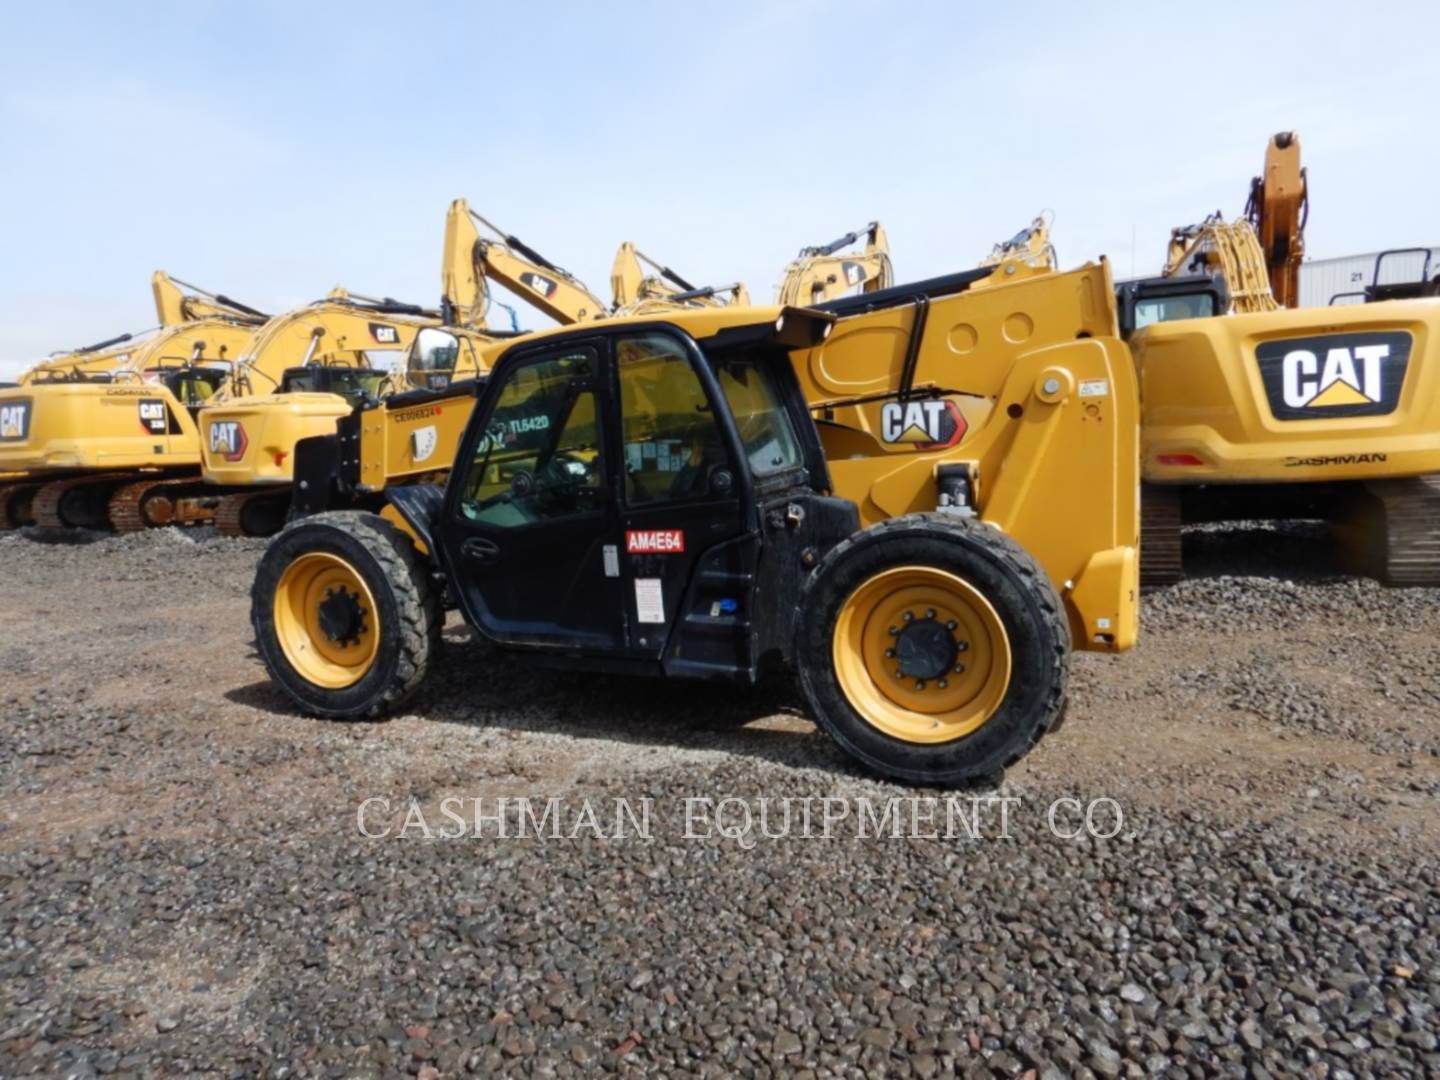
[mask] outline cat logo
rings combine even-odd
[[[855,286],[866,280],[866,272],[859,264],[851,261],[842,261],[842,270],[847,286]]]
[[[249,443],[242,424],[237,421],[214,421],[210,427],[209,449],[212,455],[221,457],[228,462],[239,462],[244,456]]]
[[[374,340],[379,344],[394,345],[399,343],[399,333],[396,327],[378,323],[369,323],[368,326]]]
[[[437,429],[432,425],[415,430],[411,435],[411,448],[412,458],[415,463],[420,463],[426,461],[433,455],[438,443],[438,436]]]
[[[139,419],[142,429],[149,435],[161,435],[166,434],[168,427],[168,412],[164,401],[159,399],[143,399],[138,402]]]
[[[932,399],[904,402],[890,402],[883,405],[881,413],[881,432],[883,440],[888,443],[913,445],[916,449],[928,450],[952,447],[960,441],[967,429],[967,423],[954,402],[947,399]]]
[[[1377,415],[1389,414],[1396,408],[1403,383],[1411,345],[1410,335],[1402,331],[1331,335],[1267,342],[1257,347],[1257,356],[1273,415],[1280,420]]]
[[[533,272],[526,272],[519,275],[520,282],[541,296],[547,299],[553,295],[557,287],[557,282]]]
[[[15,441],[27,439],[31,401],[25,400],[0,405],[0,440]]]

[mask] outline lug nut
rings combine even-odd
[[[962,663],[957,663],[954,668],[954,672],[958,674],[965,672],[965,665]]]
[[[926,690],[926,682],[923,680],[917,680],[915,685],[915,689],[921,691]]]
[[[935,619],[937,615],[936,609],[930,608],[926,612],[925,619]]]
[[[958,622],[953,619],[947,621],[946,626],[947,630],[952,631],[952,632],[958,628]]]
[[[896,654],[894,648],[884,650],[884,656],[887,658],[894,658]]]
[[[948,681],[944,678],[940,678],[937,682],[937,687],[942,690],[946,689],[948,686]]]
[[[890,636],[897,636],[900,632],[898,628],[892,625],[888,628],[888,632]]]
[[[969,647],[969,643],[966,641],[957,641],[956,646],[957,652],[962,653],[966,652]]]
[[[912,612],[906,611],[903,615],[903,620],[908,623],[914,620],[914,616]]]

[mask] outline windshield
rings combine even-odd
[[[383,371],[361,368],[319,367],[293,369],[286,372],[282,387],[282,392],[308,392],[331,393],[341,396],[354,403],[379,398],[386,375]]]

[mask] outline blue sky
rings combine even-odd
[[[0,378],[48,351],[151,325],[148,276],[155,267],[272,311],[309,301],[339,282],[356,291],[435,302],[444,207],[457,195],[606,294],[613,249],[626,238],[696,281],[745,280],[765,300],[794,251],[879,218],[889,229],[898,277],[909,280],[969,266],[1044,208],[1056,213],[1054,238],[1065,266],[1107,253],[1120,275],[1158,270],[1169,228],[1218,209],[1238,215],[1271,131],[1299,130],[1313,190],[1308,252],[1318,257],[1440,241],[1435,195],[1440,149],[1431,131],[1440,4],[1142,4],[783,3],[567,5],[182,2],[9,4],[0,56]]]

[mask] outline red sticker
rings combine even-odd
[[[683,530],[629,530],[626,534],[627,554],[660,554],[681,553],[685,552],[685,540]]]

